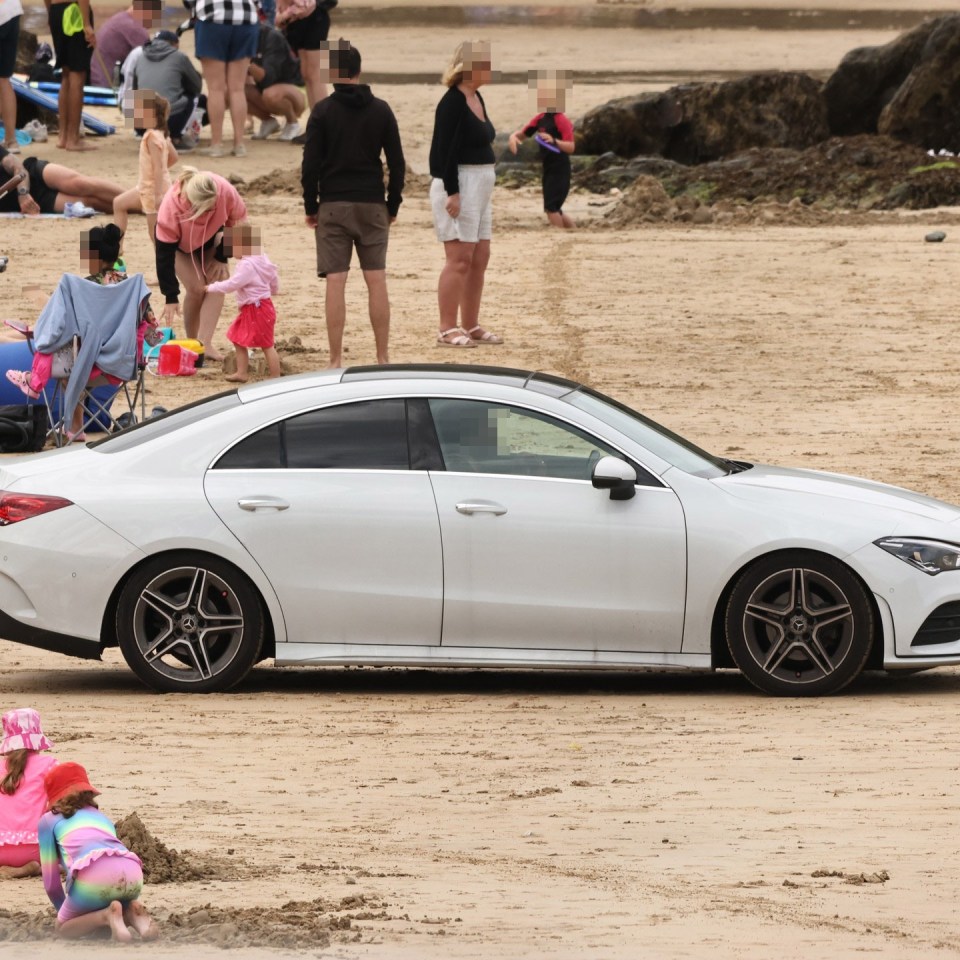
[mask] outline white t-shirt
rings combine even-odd
[[[20,0],[0,0],[0,25],[4,24],[23,13],[23,8]]]

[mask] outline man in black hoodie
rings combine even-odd
[[[386,254],[390,224],[395,221],[402,199],[405,165],[396,118],[387,103],[373,96],[368,85],[359,83],[361,58],[357,49],[340,40],[329,51],[334,92],[313,107],[307,126],[301,173],[306,223],[316,231],[318,276],[327,278],[325,305],[331,369],[342,366],[342,339],[345,322],[345,287],[354,246],[368,287],[370,320],[375,339],[377,363],[387,364],[390,309],[386,281]],[[385,201],[381,153],[385,155],[389,172]]]

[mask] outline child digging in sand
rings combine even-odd
[[[145,940],[156,939],[160,932],[139,898],[143,882],[141,861],[117,838],[114,824],[99,811],[95,798],[100,793],[90,784],[85,768],[75,763],[62,763],[50,768],[44,779],[48,810],[38,823],[40,858],[44,888],[57,911],[57,934],[66,938],[78,938],[108,926],[113,940],[125,942],[133,940],[128,924]],[[66,895],[61,882],[61,867],[66,875]]]
[[[570,189],[571,169],[570,156],[575,148],[573,125],[564,113],[566,92],[570,86],[569,75],[562,71],[538,71],[530,75],[529,84],[535,88],[538,114],[525,125],[510,135],[509,148],[513,154],[517,154],[520,143],[532,135],[537,142],[543,167],[542,184],[544,207],[549,223],[554,226],[569,229],[575,226],[573,220],[561,210]]]
[[[225,378],[230,382],[246,382],[249,377],[249,349],[260,347],[267,361],[270,378],[281,376],[280,360],[274,345],[275,310],[271,297],[279,292],[278,272],[276,267],[261,250],[259,229],[246,222],[229,229],[226,245],[238,260],[234,275],[226,280],[208,284],[205,291],[215,293],[236,292],[239,313],[227,331],[227,338],[235,346],[237,358],[236,373]]]
[[[5,712],[2,718],[3,738],[0,748],[3,762],[0,769],[0,879],[13,879],[40,875],[40,859],[37,825],[46,808],[44,776],[57,762],[52,756],[41,756],[41,751],[50,751],[53,745],[43,733],[39,715],[35,709],[23,708]]]

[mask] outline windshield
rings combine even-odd
[[[236,389],[207,397],[171,411],[148,419],[127,428],[87,446],[102,453],[117,453],[158,437],[241,404]]]
[[[723,476],[740,467],[710,454],[676,434],[628,407],[589,388],[582,387],[562,398],[567,402],[607,423],[635,442],[672,465],[692,475],[707,478]]]

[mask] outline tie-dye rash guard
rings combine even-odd
[[[131,853],[117,837],[114,824],[96,808],[86,806],[68,819],[59,814],[48,811],[40,820],[38,828],[43,885],[54,907],[59,910],[65,898],[60,876],[61,861],[66,872],[67,891],[71,889],[75,872],[103,856],[118,855],[132,858],[140,863],[135,854]]]

